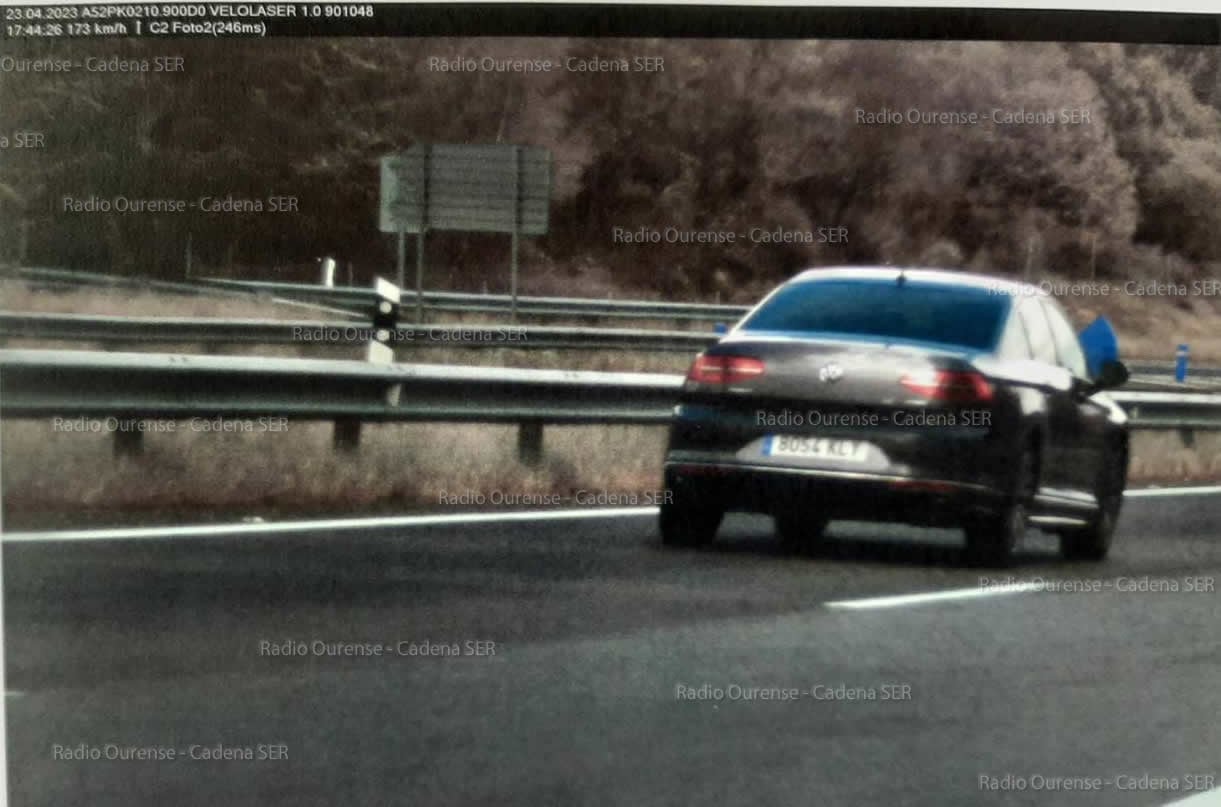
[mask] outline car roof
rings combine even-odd
[[[854,267],[841,267],[809,268],[788,282],[797,283],[835,279],[860,280],[897,280],[901,273],[908,280],[927,285],[943,285],[979,289],[1025,297],[1030,296],[1049,297],[1046,291],[1030,284],[989,275],[952,270],[911,267],[852,266]]]

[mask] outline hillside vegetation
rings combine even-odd
[[[11,44],[14,58],[33,61],[98,57],[104,70],[0,72],[0,106],[13,126],[45,133],[44,149],[0,149],[0,259],[14,260],[25,227],[26,263],[182,277],[188,240],[195,270],[312,280],[314,258],[334,254],[362,281],[394,264],[394,241],[376,230],[379,156],[420,143],[521,143],[547,146],[555,155],[551,233],[524,240],[523,287],[540,292],[750,300],[762,289],[804,265],[865,262],[957,266],[1019,276],[1177,283],[1221,275],[1221,74],[1216,49],[1098,44],[544,39],[336,40]],[[503,289],[507,283],[508,238],[435,232],[428,244],[429,286]],[[77,213],[64,200],[127,199],[262,200],[262,212]],[[624,243],[617,232],[814,233],[816,242]],[[269,197],[297,196],[298,211],[269,212]],[[182,72],[155,72],[157,56],[183,56]],[[819,228],[843,228],[847,238],[818,244]],[[637,57],[661,58],[662,70],[635,70]],[[482,65],[477,70],[441,71],[437,62]],[[553,62],[550,71],[526,70],[524,62]]]

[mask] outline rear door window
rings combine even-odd
[[[1049,323],[1059,363],[1080,378],[1088,378],[1088,372],[1085,358],[1078,339],[1067,319],[1056,304],[1049,300],[1043,300],[1043,307]]]
[[[1031,344],[1025,329],[1022,317],[1016,310],[1010,317],[1001,341],[999,352],[1000,356],[1006,359],[1023,360],[1028,360],[1032,358]]]
[[[1054,365],[1058,363],[1058,359],[1050,327],[1042,307],[1036,299],[1029,299],[1022,302],[1019,311],[1025,330],[1030,341],[1031,351],[1035,360]]]

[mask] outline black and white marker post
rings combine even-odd
[[[401,287],[378,277],[375,282],[377,298],[372,316],[372,337],[366,345],[366,361],[377,364],[390,364],[394,362],[394,352],[391,345],[398,325],[401,305]],[[349,452],[357,449],[360,443],[361,423],[358,418],[340,418],[334,422],[333,445],[336,450]],[[386,405],[397,406],[401,396],[401,384],[394,384],[386,389]]]
[[[401,291],[398,286],[378,277],[375,281],[375,289],[377,296],[372,322],[373,326],[373,339],[368,343],[366,359],[371,362],[381,364],[392,363],[394,359],[393,350],[390,346],[400,316],[401,298]]]

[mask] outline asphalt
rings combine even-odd
[[[784,555],[764,518],[734,517],[708,551],[661,549],[652,517],[636,516],[191,537],[5,543],[3,550],[9,785],[12,805],[937,805],[1153,805],[1221,784],[1221,606],[1221,495],[1129,499],[1111,559],[1101,564],[1063,564],[1049,539],[1032,530],[1017,565],[1003,574],[966,568],[956,533],[836,523],[830,550],[818,557]],[[1013,581],[1076,587],[854,609],[862,598],[949,591],[973,595]],[[335,656],[339,643],[383,646],[382,656]],[[219,748],[250,759],[200,759]],[[123,759],[134,748],[173,759]]]

